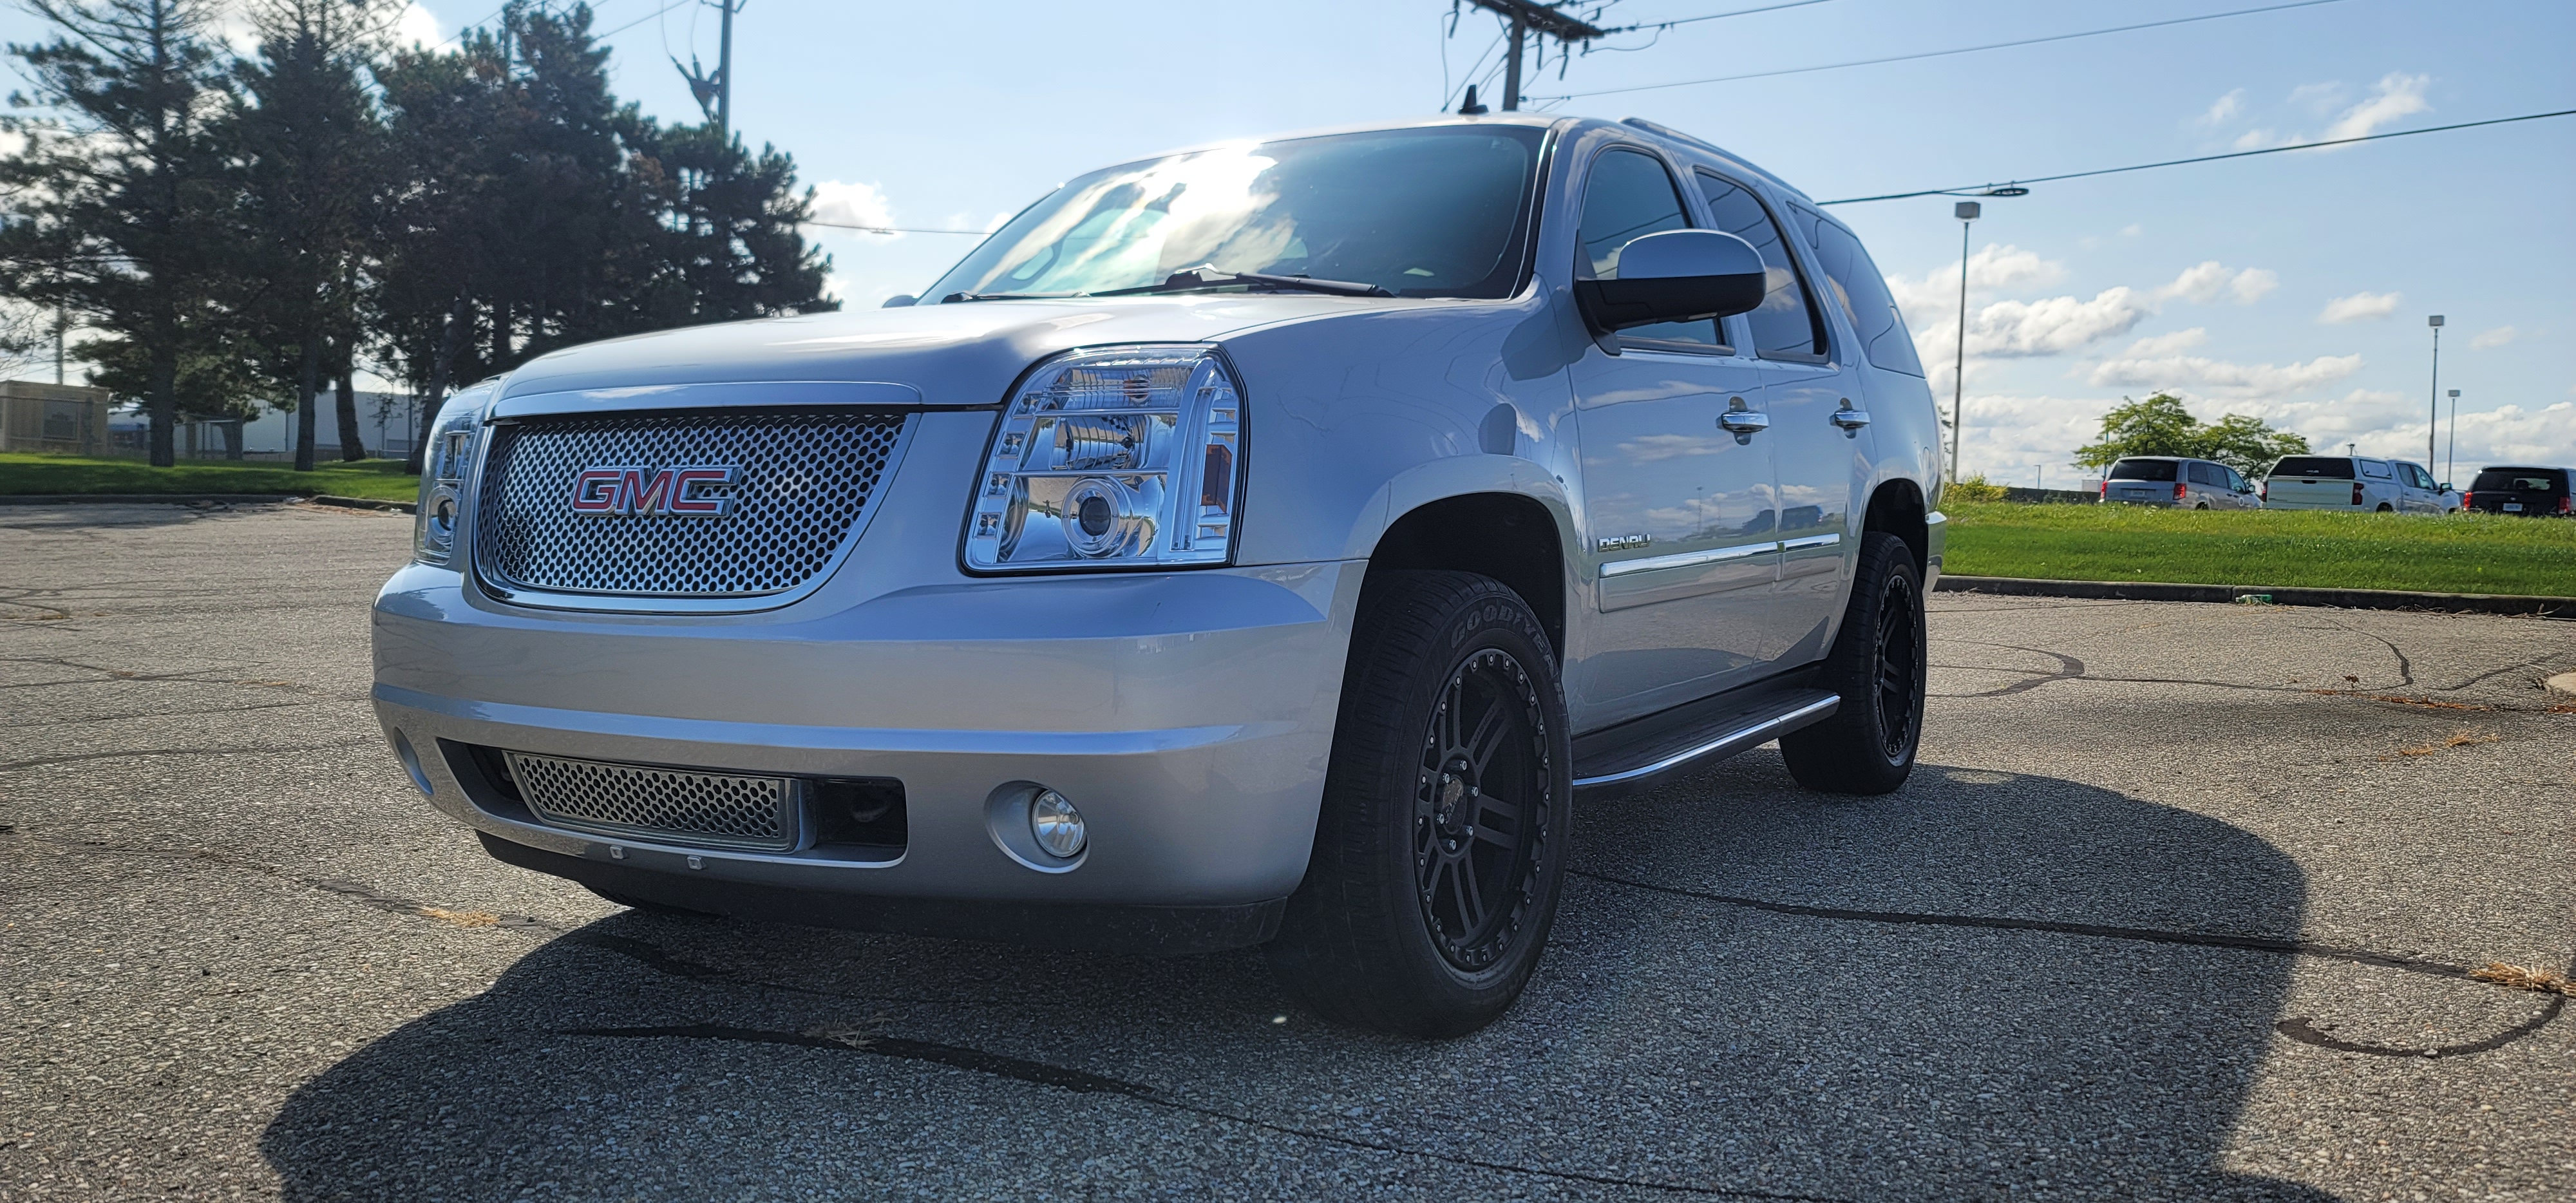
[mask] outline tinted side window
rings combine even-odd
[[[1762,306],[1746,315],[1751,328],[1754,354],[1775,357],[1810,357],[1826,355],[1828,348],[1823,325],[1776,223],[1758,199],[1744,187],[1703,171],[1694,176],[1709,206],[1715,228],[1742,237],[1760,252],[1766,269],[1766,294]]]
[[[1680,195],[1663,163],[1643,153],[1614,149],[1604,153],[1595,161],[1588,181],[1578,236],[1582,264],[1592,279],[1616,279],[1620,252],[1629,242],[1646,235],[1690,226]],[[1722,343],[1715,320],[1653,324],[1620,331],[1622,339],[1676,342],[1713,347]]]
[[[1801,212],[1826,277],[1825,287],[1853,325],[1869,361],[1879,367],[1920,377],[1925,374],[1885,280],[1852,233],[1818,215]]]
[[[2190,482],[2196,484],[2215,487],[2222,487],[2224,482],[2216,465],[2203,462],[2194,462],[2189,465]]]
[[[2385,462],[2365,459],[2359,461],[2364,476],[2375,479],[2387,479],[2391,477],[2390,466]]]

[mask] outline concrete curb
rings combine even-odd
[[[30,494],[0,495],[0,504],[187,504],[205,502],[234,504],[245,503],[280,503],[301,500],[303,495],[287,493],[268,494],[197,493],[193,494]]]
[[[1936,591],[1975,592],[2006,596],[2036,596],[2099,599],[2232,603],[2245,599],[2260,599],[2270,604],[2365,609],[2437,611],[2576,619],[2576,597],[2457,594],[2406,591],[2191,584],[2182,583],[2074,581],[1970,576],[1945,573],[1937,579]]]
[[[417,509],[415,503],[389,500],[322,494],[46,494],[0,495],[0,505],[75,504],[271,504],[301,501],[344,508],[413,513]]]
[[[416,512],[416,503],[379,499],[350,497],[324,494],[304,499],[312,503],[346,508],[388,511],[408,514]]]

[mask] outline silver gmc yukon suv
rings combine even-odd
[[[1186,952],[1265,944],[1281,985],[1329,1019],[1429,1037],[1474,1030],[1512,1004],[1548,939],[1579,805],[1775,740],[1798,781],[1826,792],[1885,793],[1908,777],[1923,716],[1926,593],[1942,563],[1934,407],[1906,329],[1859,240],[1792,187],[1705,142],[1652,125],[1509,114],[1233,142],[1109,168],[1068,182],[999,229],[913,304],[677,330],[563,350],[457,395],[438,416],[411,564],[388,581],[374,607],[375,704],[387,738],[429,804],[475,828],[489,854],[639,907],[1080,948]]]

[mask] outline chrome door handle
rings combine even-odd
[[[1733,410],[1720,415],[1717,421],[1720,426],[1739,435],[1750,435],[1767,429],[1770,424],[1767,414],[1746,410]]]
[[[1871,418],[1866,411],[1853,408],[1849,400],[1845,399],[1841,403],[1842,407],[1830,415],[1829,420],[1846,431],[1854,433],[1870,424]]]

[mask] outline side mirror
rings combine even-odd
[[[1573,289],[1588,321],[1602,332],[1662,322],[1707,319],[1748,312],[1760,306],[1767,291],[1765,269],[1758,251],[1742,238],[1724,232],[1691,229],[1666,231],[1637,238],[1621,248],[1616,278],[1577,281]]]
[[[885,300],[881,307],[888,308],[910,307],[916,304],[917,297],[909,294],[903,294],[890,297]]]

